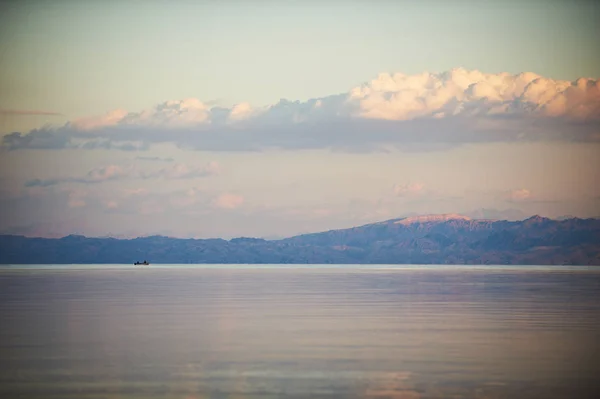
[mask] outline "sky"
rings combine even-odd
[[[460,213],[479,218],[520,219],[533,215],[600,217],[600,52],[596,51],[599,34],[600,6],[593,1],[347,1],[118,1],[0,1],[0,233],[50,237],[71,235],[130,237],[158,234],[195,238],[248,236],[272,238],[352,226],[416,214]]]

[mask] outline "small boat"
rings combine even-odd
[[[145,259],[144,262],[135,262],[134,265],[149,265],[149,264]]]

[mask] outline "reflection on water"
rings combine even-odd
[[[0,397],[89,398],[460,398],[567,398],[594,397],[598,387],[600,335],[600,269],[463,268],[445,267],[380,268],[344,267],[155,267],[79,268],[5,268],[0,271]]]

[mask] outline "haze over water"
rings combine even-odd
[[[0,396],[36,398],[385,398],[592,398],[597,391],[600,318],[600,269],[565,267],[335,266],[184,266],[114,267],[76,265],[70,266],[0,267]]]

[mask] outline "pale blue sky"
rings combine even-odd
[[[279,236],[357,225],[417,213],[459,212],[481,217],[514,218],[540,214],[547,216],[600,216],[600,53],[598,49],[600,6],[591,1],[163,1],[14,1],[0,2],[0,232],[53,236],[77,233],[92,235],[126,235],[163,234],[200,237]],[[261,109],[231,107],[244,101],[258,107],[276,104],[281,98],[301,102]],[[537,75],[516,75],[527,70],[543,76],[530,91],[525,90]],[[207,112],[202,102],[227,108]],[[582,76],[592,79],[570,85],[556,80],[573,81]],[[370,81],[364,93],[352,89]],[[459,67],[466,68],[449,74],[438,74]],[[439,73],[424,80],[422,72]],[[127,113],[102,114],[124,108]],[[323,102],[305,102],[323,96]],[[168,100],[177,101],[152,109]]]

